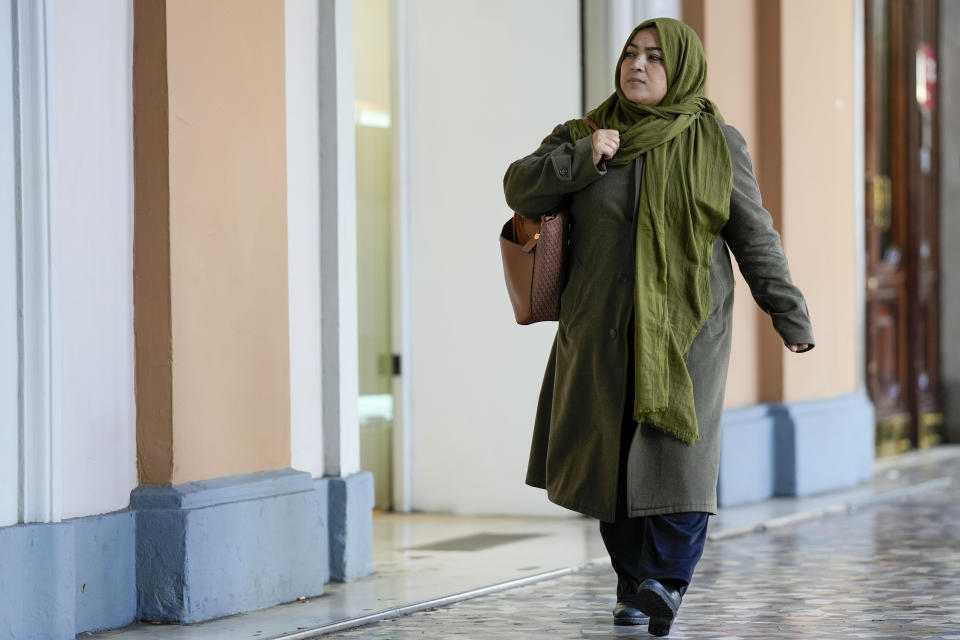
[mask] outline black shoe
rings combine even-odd
[[[614,625],[641,625],[649,622],[649,618],[632,603],[622,601],[617,603],[613,611],[614,621]]]
[[[668,635],[673,622],[677,614],[681,601],[681,595],[677,590],[669,589],[654,579],[646,579],[640,585],[635,597],[637,608],[643,613],[649,616],[648,632],[652,635],[660,637]]]

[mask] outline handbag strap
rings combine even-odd
[[[588,118],[584,117],[583,120],[595,131],[599,130],[599,127],[592,121]]]

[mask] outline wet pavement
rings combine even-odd
[[[837,515],[762,532],[709,542],[669,637],[710,640],[815,638],[825,640],[852,638],[960,640],[960,481],[954,476],[939,489],[906,495],[898,501],[875,505],[848,515]],[[324,637],[405,640],[427,638],[565,639],[570,638],[649,637],[645,627],[615,627],[612,623],[616,578],[610,566],[597,564],[570,575]]]

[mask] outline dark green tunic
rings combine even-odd
[[[548,361],[539,399],[526,483],[547,490],[551,502],[605,521],[614,521],[621,428],[625,402],[633,395],[626,387],[633,306],[636,216],[643,157],[623,166],[594,165],[591,137],[572,142],[566,127],[560,124],[534,153],[511,164],[504,178],[505,198],[512,209],[533,219],[567,204],[575,223],[571,241],[569,281],[562,296],[558,331]],[[692,511],[715,513],[723,401],[731,342],[734,280],[727,246],[732,251],[758,305],[767,313],[786,344],[814,343],[811,325],[803,295],[792,283],[778,233],[762,203],[745,140],[735,128],[723,124],[734,171],[729,220],[714,245],[711,273],[712,308],[705,325],[694,341],[686,364],[693,383],[695,407],[701,439],[690,445],[643,423],[636,431],[629,453],[627,473],[628,514],[636,516]]]

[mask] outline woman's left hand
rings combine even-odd
[[[797,353],[804,351],[808,349],[810,345],[808,344],[793,344],[788,347],[790,351]]]

